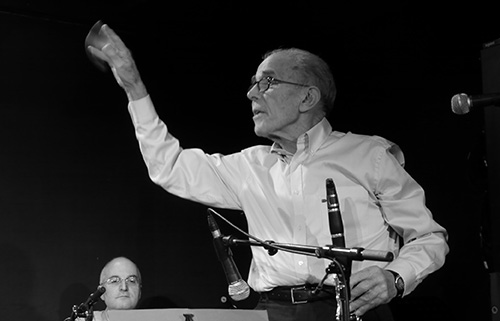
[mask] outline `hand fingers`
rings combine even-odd
[[[92,46],[88,46],[87,49],[90,53],[92,55],[96,57],[109,63],[108,57],[100,50]]]
[[[116,80],[121,87],[125,88],[130,97],[134,97],[139,98],[144,97],[147,93],[142,82],[131,53],[117,34],[108,26],[104,24],[98,28],[97,36],[94,29],[87,38],[89,42],[87,47],[87,51],[93,61],[106,62],[109,66]]]
[[[110,65],[110,67],[120,68],[131,61],[129,52],[125,45],[114,31],[107,25],[100,22],[100,21],[93,26],[86,39],[87,49],[91,59],[96,63],[100,60]]]
[[[388,285],[387,281],[382,270],[374,267],[370,267],[357,273],[353,274],[350,280],[351,282],[351,298],[350,307],[351,311],[356,313],[359,317],[369,310],[381,304],[389,302],[390,300]]]
[[[100,28],[103,33],[110,41],[114,46],[116,48],[123,51],[127,49],[124,43],[118,35],[106,24],[105,24]]]
[[[372,284],[371,283],[367,281],[364,281],[359,283],[354,285],[354,286],[351,290],[351,300],[355,300],[356,299],[368,291],[369,291],[372,286]]]
[[[102,48],[102,52],[108,57],[107,61],[111,63],[113,67],[118,68],[122,67],[125,63],[126,57],[126,53],[123,52],[117,49],[113,44],[109,43],[108,43]]]
[[[383,303],[387,302],[383,299],[384,295],[375,290],[369,290],[364,292],[359,296],[350,302],[350,312],[356,312],[357,315],[361,315],[365,313],[369,310]]]

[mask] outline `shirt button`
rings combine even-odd
[[[302,261],[300,261],[298,262],[299,266],[301,266],[305,263]]]

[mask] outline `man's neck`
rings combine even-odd
[[[318,124],[323,118],[323,117],[319,118],[313,119],[307,125],[300,127],[296,127],[294,135],[289,135],[285,136],[285,135],[270,137],[271,140],[285,150],[293,154],[297,151],[297,143],[298,139],[312,128]]]

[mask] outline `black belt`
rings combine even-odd
[[[270,291],[264,292],[260,292],[261,299],[265,299],[288,302],[294,304],[298,304],[322,300],[333,299],[335,296],[335,288],[332,286],[323,285],[321,289],[316,290],[317,285],[306,284],[301,286],[282,286],[276,287]]]

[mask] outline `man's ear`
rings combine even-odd
[[[310,87],[309,86],[305,96],[302,101],[300,108],[301,113],[302,112],[306,112],[310,110],[316,106],[319,102],[321,97],[321,94],[318,88],[314,86]]]

